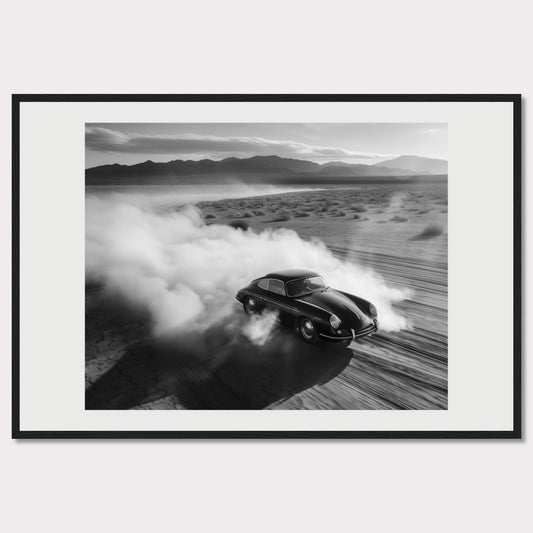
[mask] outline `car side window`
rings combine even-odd
[[[262,289],[267,290],[268,288],[268,279],[262,279],[257,282],[257,286]]]
[[[274,279],[270,279],[269,282],[268,286],[268,290],[276,294],[285,296],[285,289],[284,284],[282,281]]]

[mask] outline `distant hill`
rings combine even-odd
[[[448,162],[445,160],[413,156],[403,155],[392,159],[378,163],[374,166],[382,168],[393,168],[406,170],[412,173],[429,174],[447,174],[448,170]]]
[[[150,160],[132,165],[110,164],[87,169],[85,173],[87,185],[167,183],[191,183],[217,181],[224,179],[234,179],[254,183],[261,182],[294,183],[348,181],[352,178],[360,180],[367,178],[402,178],[427,174],[436,174],[435,169],[440,168],[445,161],[409,156],[403,156],[374,165],[354,164],[339,162],[320,164],[310,161],[272,156],[256,156],[242,159],[233,157],[217,161],[206,159],[197,161],[189,160],[177,160],[156,163]]]
[[[397,168],[377,167],[376,165],[352,164],[339,163],[334,165],[328,164],[322,166],[316,173],[323,176],[330,176],[334,177],[341,176],[365,177],[384,176],[408,176],[413,175],[413,172],[406,170]]]

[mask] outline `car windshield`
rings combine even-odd
[[[312,276],[287,282],[286,287],[287,295],[290,297],[297,297],[301,296],[315,292],[324,290],[327,288],[323,279],[319,276]]]

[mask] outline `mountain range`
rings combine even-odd
[[[208,159],[200,160],[175,160],[167,162],[158,162],[148,161],[132,165],[112,164],[85,169],[86,185],[168,183],[190,183],[217,181],[237,178],[241,181],[254,182],[297,183],[348,181],[352,179],[374,181],[379,180],[404,179],[417,176],[435,177],[447,174],[447,161],[416,156],[401,156],[372,165],[331,162],[323,164],[303,160],[273,156],[255,156],[243,159],[232,157],[217,161]]]
[[[403,155],[393,159],[384,161],[376,164],[375,167],[407,169],[413,172],[424,174],[447,174],[448,170],[448,164],[446,160],[436,159],[414,156]]]

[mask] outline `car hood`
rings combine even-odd
[[[317,292],[297,298],[298,300],[320,308],[338,316],[344,326],[364,326],[373,322],[358,305],[344,294],[331,288],[329,288],[323,291]]]

